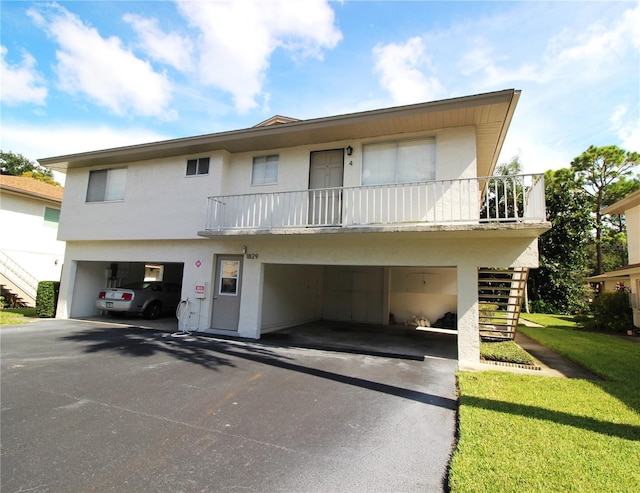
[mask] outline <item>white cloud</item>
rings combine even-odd
[[[237,110],[244,112],[257,107],[256,98],[260,95],[272,53],[280,47],[302,56],[322,57],[323,49],[334,48],[343,36],[334,24],[334,13],[326,0],[293,1],[287,0],[268,2],[257,0],[236,0],[227,2],[204,2],[178,1],[179,9],[191,25],[199,31],[199,78],[204,84],[216,87],[232,94]]]
[[[149,63],[138,58],[129,50],[122,46],[121,40],[116,37],[103,38],[96,29],[86,25],[75,15],[55,4],[44,7],[40,10],[30,9],[29,14],[58,44],[56,73],[57,72],[59,88],[72,94],[84,94],[100,105],[108,108],[118,115],[124,115],[130,112],[145,116],[154,116],[164,119],[170,119],[176,116],[167,109],[171,96],[171,85],[164,75],[156,73]]]
[[[116,147],[166,140],[170,137],[142,128],[131,127],[127,128],[115,128],[103,125],[69,124],[64,125],[54,124],[41,126],[24,123],[3,122],[0,140],[0,148],[22,154],[29,159],[36,160],[41,158],[85,152]]]
[[[640,121],[636,118],[630,115],[627,107],[623,105],[618,105],[613,111],[610,120],[612,129],[618,136],[620,141],[619,146],[627,151],[640,152]]]
[[[140,39],[141,46],[150,57],[157,61],[172,66],[178,70],[183,72],[189,70],[192,65],[192,45],[191,40],[174,32],[168,34],[161,31],[159,27],[156,19],[150,19],[132,14],[128,14],[123,17],[124,21],[131,24]]]
[[[640,34],[637,26],[640,25],[640,5],[634,9],[628,9],[617,22],[596,22],[589,25],[563,29],[560,33],[549,40],[547,51],[544,57],[544,64],[543,71],[547,73],[548,79],[574,76],[578,73],[581,79],[598,80],[610,77],[609,70],[619,70],[619,64],[621,57],[630,50],[637,50],[640,46]]]
[[[375,71],[379,76],[381,86],[389,92],[395,104],[405,104],[436,99],[445,93],[444,88],[436,77],[428,77],[425,73],[429,68],[429,61],[422,38],[414,37],[402,44],[391,43],[385,45],[379,44],[374,47],[373,52],[375,59]]]
[[[2,102],[11,105],[16,105],[24,103],[30,103],[44,106],[48,91],[42,78],[35,69],[36,61],[30,54],[24,53],[20,64],[11,65],[6,61],[5,57],[8,51],[3,45],[0,49],[1,60],[0,73],[0,78],[2,81],[0,96]]]

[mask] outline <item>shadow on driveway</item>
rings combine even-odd
[[[457,410],[457,400],[427,393],[365,379],[340,374],[297,364],[285,354],[257,341],[250,342],[233,340],[225,340],[204,336],[170,333],[151,329],[135,328],[107,327],[84,330],[62,337],[63,340],[78,342],[85,344],[84,352],[91,353],[106,351],[129,357],[147,357],[160,353],[172,356],[178,360],[199,365],[212,370],[217,370],[223,366],[234,367],[233,358],[238,358],[318,377],[341,383],[379,392],[450,410]]]

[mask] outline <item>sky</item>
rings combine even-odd
[[[553,1],[506,1],[484,2],[273,0],[79,1],[41,2],[0,0],[0,149],[35,159],[252,127],[276,114],[301,119],[315,118],[510,89],[523,91],[498,163],[518,156],[526,174],[566,167],[591,145],[614,145],[640,152],[640,4],[636,1]]]

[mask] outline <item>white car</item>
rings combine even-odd
[[[135,313],[142,313],[145,319],[154,319],[159,317],[162,313],[175,312],[180,300],[181,288],[179,284],[156,281],[146,281],[130,284],[117,288],[107,288],[100,291],[96,304],[97,308],[114,314]]]

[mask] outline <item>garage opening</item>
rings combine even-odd
[[[338,341],[343,345],[363,347],[374,344],[389,344],[391,339],[395,340],[394,345],[402,344],[409,346],[425,339],[427,334],[440,334],[456,343],[457,273],[454,267],[402,267],[301,265],[265,264],[261,334],[264,339],[273,339],[279,336],[313,338],[320,344],[319,337],[330,343]],[[403,338],[394,337],[402,334]]]
[[[159,311],[158,318],[165,319],[175,319],[175,307],[172,300],[176,298],[176,306],[180,300],[184,267],[183,263],[155,261],[144,262],[100,261],[79,261],[77,265],[72,304],[70,308],[70,317],[91,317],[108,316],[114,312],[100,309],[97,304],[101,292],[114,288],[121,288],[127,286],[135,286],[140,288],[160,282],[161,286],[155,293],[151,293],[152,298],[142,306],[136,306],[132,312],[123,313],[122,316],[137,318],[142,316],[145,311],[149,314],[148,303],[154,301],[153,296],[156,295],[157,301],[156,307]],[[155,314],[150,318],[156,318]]]

